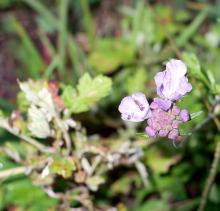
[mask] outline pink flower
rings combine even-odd
[[[172,59],[166,64],[166,69],[162,72],[157,73],[154,79],[157,87],[157,93],[162,99],[167,100],[164,102],[168,104],[166,105],[170,105],[171,102],[168,101],[170,101],[174,102],[178,100],[183,97],[186,93],[191,91],[192,87],[190,83],[189,84],[188,79],[186,76],[187,69],[186,65],[180,60]]]
[[[168,138],[173,140],[177,140],[179,136],[179,124],[186,122],[190,120],[190,115],[188,111],[184,109],[182,110],[178,107],[177,106],[173,106],[167,110],[161,108],[161,102],[157,100],[153,99],[155,100],[150,104],[151,113],[151,117],[147,120],[147,126],[145,130],[146,134],[150,137],[154,137],[154,139],[157,135],[161,137],[168,137]]]
[[[140,92],[138,92],[128,96],[124,97],[121,102],[118,108],[121,114],[121,118],[124,120],[130,121],[133,122],[140,122],[150,117],[150,113],[149,104],[144,94]]]

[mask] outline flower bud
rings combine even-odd
[[[146,134],[150,137],[155,137],[157,135],[157,131],[153,129],[153,128],[148,126],[148,127],[145,128],[145,130]]]
[[[190,116],[189,112],[185,109],[181,110],[179,115],[180,119],[184,122],[186,122],[190,120]]]

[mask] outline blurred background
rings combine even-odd
[[[153,78],[155,73],[164,69],[164,65],[170,58],[178,58],[184,60],[189,68],[189,79],[193,86],[193,91],[180,103],[180,107],[186,108],[192,113],[202,111],[200,116],[183,126],[182,130],[184,134],[192,133],[181,147],[175,148],[170,141],[166,139],[154,141],[145,140],[144,152],[141,158],[148,172],[148,185],[144,187],[138,174],[131,168],[120,167],[107,175],[108,181],[96,192],[91,194],[92,200],[99,207],[106,206],[113,207],[117,210],[163,211],[170,210],[196,210],[200,202],[201,197],[211,166],[216,146],[220,139],[219,103],[220,81],[220,0],[197,0],[192,1],[176,0],[171,1],[161,0],[150,1],[140,0],[14,0],[0,0],[0,109],[6,114],[17,108],[21,108],[22,101],[17,94],[19,89],[17,79],[22,81],[31,78],[35,80],[40,79],[54,81],[75,86],[82,75],[87,72],[94,77],[100,74],[110,77],[113,85],[110,95],[101,101],[97,108],[82,114],[76,117],[86,129],[88,136],[97,135],[105,140],[118,140],[129,139],[137,141],[144,140],[135,134],[144,130],[144,125],[130,125],[122,122],[117,108],[123,96],[139,91],[144,92],[150,99],[156,96],[155,86]],[[39,187],[32,184],[31,180],[24,175],[17,178],[0,180],[0,210],[57,210],[58,201],[47,194]],[[208,196],[206,210],[215,211],[220,210],[220,168],[217,164],[217,174]],[[6,169],[15,167],[17,164],[0,151],[0,171]],[[0,129],[0,145],[13,141],[14,137]],[[107,210],[106,207],[99,210]]]

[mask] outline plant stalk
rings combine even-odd
[[[203,191],[201,201],[199,206],[198,211],[204,211],[207,201],[208,196],[211,188],[215,179],[217,172],[219,162],[220,158],[220,142],[218,142],[216,147],[214,157],[211,168],[209,176],[206,182],[205,187]]]

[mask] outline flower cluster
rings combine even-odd
[[[192,90],[192,86],[188,81],[186,74],[187,70],[186,65],[180,60],[171,59],[166,65],[166,69],[164,71],[157,73],[154,79],[156,84],[157,89],[157,93],[160,98],[154,98],[152,103],[149,105],[145,95],[141,92],[135,93],[130,96],[127,96],[123,98],[119,106],[119,110],[121,113],[121,118],[127,121],[138,122],[142,121],[147,120],[147,126],[145,130],[146,134],[150,137],[155,137],[158,135],[161,137],[167,137],[173,140],[177,140],[179,136],[179,124],[186,122],[190,120],[190,115],[188,111],[184,109],[182,110],[174,104],[189,92]]]

